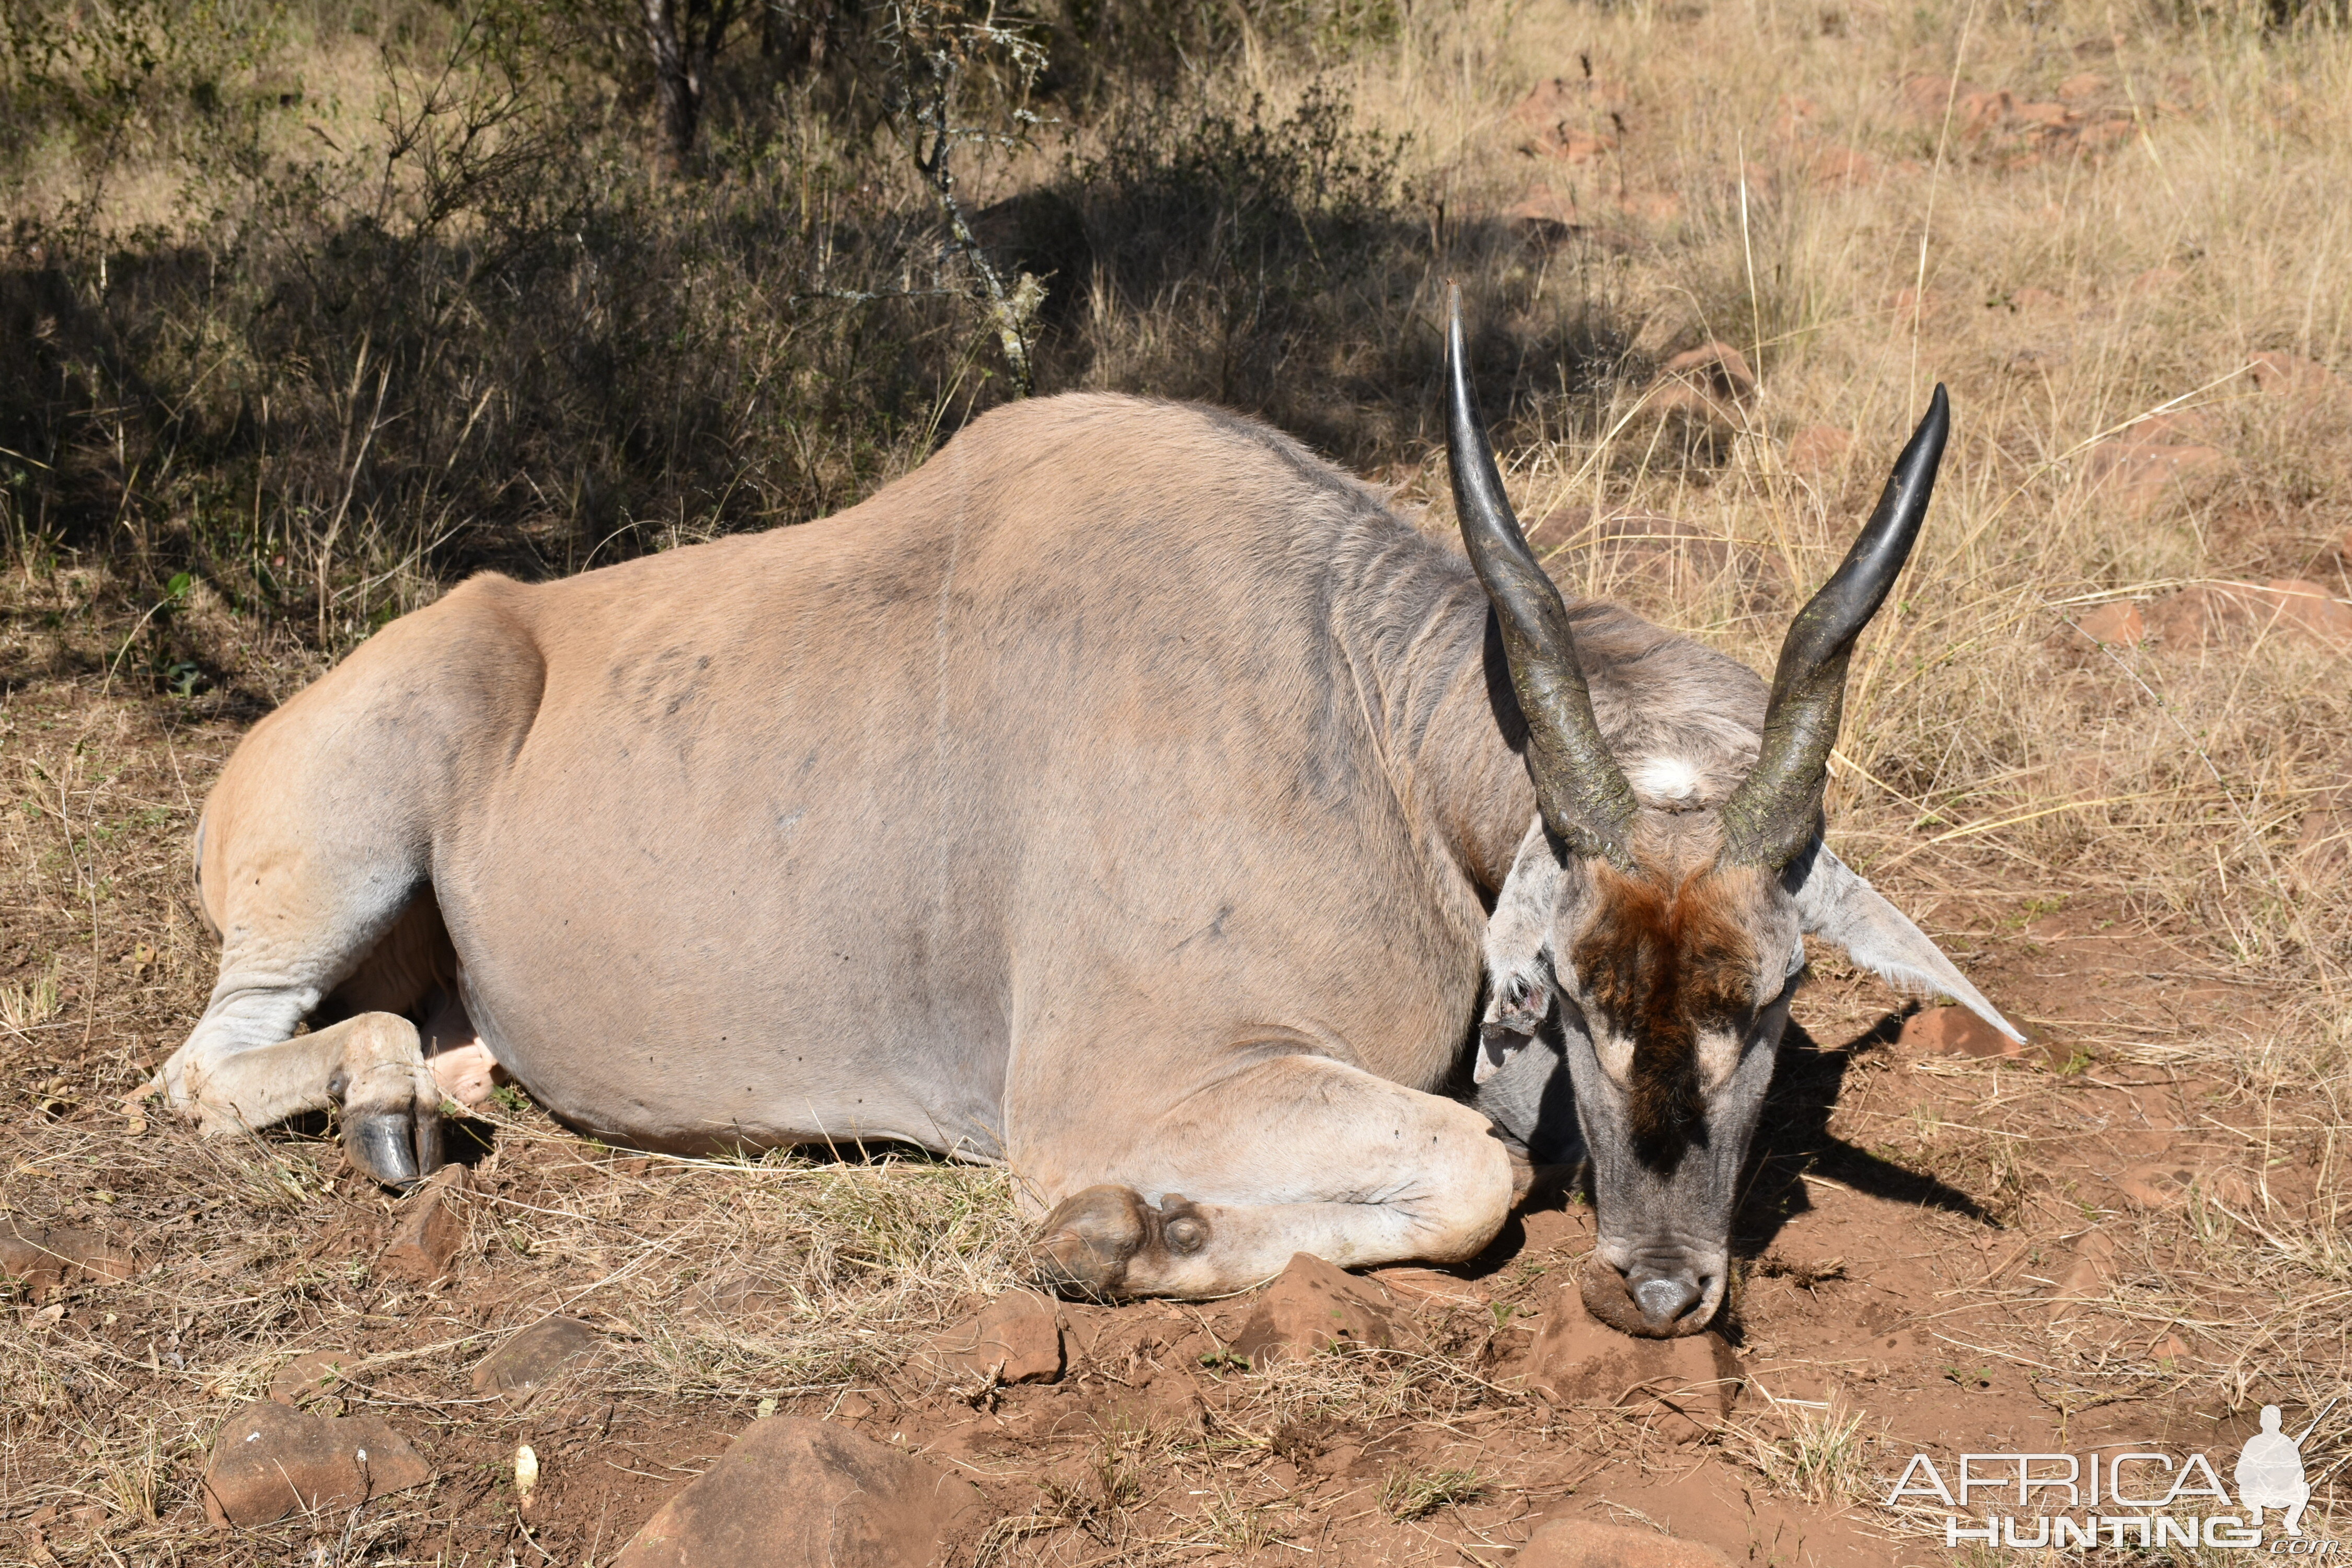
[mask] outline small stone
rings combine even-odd
[[[345,1510],[375,1497],[413,1488],[431,1479],[434,1471],[408,1442],[379,1417],[370,1414],[336,1420],[308,1415],[282,1405],[262,1400],[241,1407],[219,1431],[202,1480],[207,1510],[237,1526],[267,1524],[298,1510]]]
[[[1744,399],[1757,390],[1757,380],[1743,354],[1731,345],[1717,340],[1671,357],[1661,371],[1664,376],[1683,378],[1700,383],[1722,395]]]
[[[932,1340],[922,1353],[923,1363],[940,1375],[961,1383],[981,1378],[1006,1385],[1056,1383],[1064,1373],[1065,1352],[1061,1315],[1056,1303],[1033,1291],[1013,1289],[981,1311]]]
[[[2274,605],[2277,625],[2297,631],[2315,641],[2329,645],[2352,644],[2352,605],[2333,595],[2328,589],[2316,583],[2299,579],[2272,579],[2264,584],[2262,596]]]
[[[143,1262],[133,1250],[110,1245],[99,1234],[80,1229],[27,1227],[13,1223],[0,1224],[0,1277],[15,1279],[29,1300],[37,1302],[64,1287],[92,1282],[118,1282],[130,1279],[143,1268]]]
[[[1571,1286],[1556,1291],[1539,1320],[1524,1377],[1526,1384],[1562,1405],[1610,1406],[1646,1412],[1669,1439],[1687,1442],[1720,1426],[1736,1405],[1747,1378],[1735,1352],[1714,1332],[1668,1339],[1636,1338],[1607,1326],[1587,1311],[1578,1289]]]
[[[1511,1561],[1520,1568],[1731,1568],[1730,1560],[1712,1548],[1651,1531],[1606,1523],[1584,1518],[1563,1518],[1544,1523]]]
[[[1230,1350],[1258,1367],[1286,1357],[1301,1357],[1337,1347],[1391,1348],[1397,1342],[1393,1300],[1377,1284],[1350,1275],[1318,1257],[1297,1253],[1280,1276],[1268,1285]]]
[[[2108,1179],[2132,1205],[2144,1210],[2163,1211],[2179,1208],[2185,1203],[2189,1188],[2196,1179],[2194,1171],[2176,1162],[2147,1162],[2129,1167]]]
[[[1964,1055],[1979,1058],[2018,1057],[2027,1047],[2007,1037],[1964,1006],[1949,1005],[1924,1010],[1904,1021],[1898,1041],[1900,1047],[1928,1055]]]
[[[621,1552],[614,1568],[802,1568],[821,1563],[867,1568],[928,1568],[952,1534],[982,1522],[983,1499],[971,1484],[834,1423],[782,1415],[753,1423],[704,1474],[668,1499]]]
[[[2081,633],[2100,644],[2136,647],[2147,640],[2147,619],[2139,605],[2131,601],[2116,601],[2096,606],[2080,616],[2074,624]]]
[[[341,1381],[342,1367],[359,1359],[345,1352],[312,1352],[297,1356],[277,1373],[267,1394],[271,1402],[298,1407],[325,1396]]]
[[[2116,1247],[2112,1237],[2095,1226],[2075,1240],[2073,1260],[2057,1281],[2055,1295],[2062,1309],[2104,1296],[2108,1283],[2115,1278]]]
[[[721,1268],[699,1280],[688,1291],[684,1309],[689,1317],[712,1324],[735,1324],[790,1308],[792,1295],[780,1266],[794,1261],[788,1258],[769,1258],[760,1268],[734,1267]]]
[[[2108,79],[2097,73],[2084,72],[2073,75],[2061,81],[2058,88],[2058,97],[2068,104],[2078,105],[2103,96],[2111,87]]]
[[[569,1317],[551,1316],[516,1333],[476,1365],[470,1384],[477,1394],[500,1395],[519,1405],[527,1404],[541,1386],[573,1362],[594,1350],[598,1336],[591,1325]]]
[[[452,1260],[466,1240],[468,1229],[464,1201],[469,1187],[468,1172],[462,1164],[444,1165],[402,1201],[391,1237],[377,1260],[378,1273],[423,1284],[445,1279]]]

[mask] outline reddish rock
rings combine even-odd
[[[2082,614],[2074,623],[2081,634],[2099,643],[2137,647],[2147,638],[2147,622],[2140,605],[2133,601],[2116,601],[2096,606]]]
[[[0,1278],[15,1279],[28,1299],[37,1303],[61,1289],[80,1284],[118,1282],[131,1278],[143,1268],[143,1261],[130,1248],[112,1246],[96,1232],[69,1228],[35,1227],[0,1222]]]
[[[1006,1385],[1056,1383],[1064,1372],[1065,1355],[1062,1318],[1057,1303],[1026,1289],[1007,1292],[982,1311],[933,1339],[921,1354],[922,1363],[938,1374],[962,1384],[978,1377]]]
[[[1739,1397],[1746,1375],[1734,1352],[1714,1332],[1665,1340],[1635,1338],[1611,1328],[1591,1316],[1575,1287],[1556,1291],[1538,1322],[1524,1377],[1526,1384],[1560,1405],[1629,1408],[1647,1413],[1663,1434],[1676,1441],[1690,1441],[1721,1426]]]
[[[694,1319],[715,1324],[735,1323],[789,1309],[792,1294],[786,1275],[796,1270],[798,1258],[765,1259],[760,1267],[730,1266],[721,1268],[698,1281],[688,1293],[684,1310]]]
[[[595,1349],[598,1335],[588,1323],[566,1316],[550,1316],[514,1334],[476,1365],[470,1382],[477,1394],[500,1395],[519,1405],[526,1403],[562,1370]]]
[[[2060,1309],[2105,1296],[2107,1283],[2115,1278],[2117,1249],[2112,1237],[2095,1226],[2075,1239],[2072,1261],[2059,1277],[2054,1293],[2055,1303]]]
[[[467,1239],[468,1226],[466,1209],[470,1180],[466,1166],[452,1164],[442,1167],[401,1202],[391,1236],[376,1262],[379,1274],[428,1284],[446,1277],[453,1259]]]
[[[1844,428],[1827,425],[1814,425],[1801,430],[1790,441],[1786,457],[1790,468],[1801,473],[1820,474],[1835,468],[1843,463],[1853,444],[1853,434]]]
[[[271,1402],[298,1407],[328,1395],[342,1381],[342,1369],[359,1359],[347,1352],[312,1352],[297,1356],[277,1373],[267,1394]]]
[[[779,1416],[755,1422],[709,1470],[666,1501],[615,1559],[614,1568],[790,1568],[832,1563],[842,1568],[923,1568],[940,1559],[950,1540],[982,1524],[984,1502],[975,1487],[835,1423]]]
[[[268,1523],[299,1510],[346,1510],[368,1499],[406,1489],[430,1479],[434,1470],[404,1438],[373,1414],[334,1420],[305,1414],[284,1405],[263,1401],[242,1406],[219,1431],[202,1480],[206,1510],[218,1521],[247,1527]]]
[[[1900,1047],[1928,1055],[1965,1055],[1979,1058],[2015,1057],[2022,1054],[2026,1047],[2007,1037],[1964,1006],[1949,1005],[1923,1010],[1904,1021],[1899,1039]]]
[[[1687,380],[1722,396],[1742,400],[1755,394],[1757,381],[1746,359],[1734,346],[1716,340],[1700,346],[1674,356],[1663,366],[1662,375]]]
[[[2230,458],[2217,447],[2203,444],[2170,444],[2150,439],[2126,438],[2104,443],[2091,450],[2085,468],[2102,495],[2127,512],[2143,513],[2228,471]]]
[[[2320,584],[2302,580],[2275,579],[2259,587],[2247,584],[2208,584],[2189,587],[2148,607],[2148,621],[2155,637],[2168,647],[2189,648],[2282,632],[2334,647],[2352,644],[2352,606],[2328,594]]]
[[[1391,1347],[1398,1340],[1393,1300],[1378,1284],[1349,1274],[1319,1258],[1303,1253],[1296,1255],[1281,1275],[1267,1287],[1230,1350],[1259,1367],[1276,1360],[1341,1347]]]
[[[2294,579],[2273,579],[2264,584],[2262,596],[2275,606],[2276,623],[2325,644],[2352,644],[2352,605],[2315,582]]]
[[[1541,1526],[1510,1561],[1519,1568],[1731,1568],[1730,1560],[1710,1547],[1647,1530],[1606,1523],[1585,1517],[1556,1518]]]
[[[2159,1212],[2181,1207],[2197,1175],[2193,1169],[2177,1161],[2158,1161],[2138,1163],[2116,1173],[2108,1180],[2133,1207]]]
[[[2252,355],[2249,374],[2256,385],[2263,394],[2307,407],[2352,406],[2352,383],[2316,362],[2282,351],[2270,351]]]
[[[2058,96],[2065,103],[2078,106],[2099,98],[2107,92],[2111,85],[2107,78],[2097,73],[2084,72],[2068,77],[2058,85]]]

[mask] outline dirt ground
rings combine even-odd
[[[1675,6],[1465,7],[1360,96],[1466,168],[1454,206],[1509,218],[1507,265],[1591,292],[1654,376],[1505,465],[1534,537],[1571,577],[1767,668],[1799,588],[1827,575],[1927,385],[1950,381],[1959,429],[1919,556],[1855,662],[1830,837],[2036,1039],[2021,1057],[1939,1051],[1889,990],[1821,951],[1799,999],[1740,1215],[1734,1300],[1672,1397],[1563,1378],[1592,1213],[1557,1174],[1472,1267],[1377,1270],[1401,1324],[1397,1345],[1249,1367],[1230,1352],[1256,1300],[1066,1307],[1068,1370],[1057,1383],[1000,1388],[925,1371],[920,1348],[1016,1283],[1020,1234],[1002,1174],[890,1155],[696,1163],[602,1149],[509,1094],[468,1127],[462,1240],[446,1278],[404,1278],[388,1248],[404,1216],[317,1125],[211,1143],[131,1097],[202,1011],[215,957],[194,906],[187,845],[204,794],[243,730],[320,668],[317,653],[230,614],[212,583],[140,598],[96,558],[28,543],[0,587],[0,1230],[79,1233],[120,1262],[0,1296],[0,1563],[607,1564],[655,1509],[764,1415],[820,1415],[970,1477],[993,1512],[957,1564],[1494,1563],[1561,1514],[1669,1531],[1752,1565],[2045,1563],[2058,1553],[1944,1544],[1941,1509],[1883,1506],[1913,1454],[2207,1452],[2222,1469],[2270,1403],[2303,1427],[2314,1539],[2331,1539],[2351,1435],[2352,1256],[2344,1240],[2352,810],[2352,404],[2342,262],[2352,97],[2338,35],[2218,35],[2096,7],[1777,8]],[[198,1480],[226,1420],[269,1393],[385,1420],[430,1464],[430,1482],[348,1509],[233,1529],[208,1521]],[[555,1315],[586,1323],[593,1350],[522,1398],[476,1384],[484,1360]],[[1381,475],[1444,531],[1443,465],[1403,451]],[[2067,1561],[2221,1563],[2229,1551],[2111,1547]],[[541,1468],[526,1509],[514,1466],[524,1445]],[[1501,12],[1531,17],[1497,66]]]
[[[2025,1058],[1936,1056],[1906,1038],[1887,993],[1822,955],[1799,1003],[1740,1226],[1743,1276],[1722,1333],[1739,1393],[1729,1412],[1530,1392],[1531,1360],[1549,1317],[1577,1313],[1571,1273],[1591,1241],[1591,1210],[1553,1184],[1468,1268],[1378,1270],[1408,1328],[1399,1348],[1247,1369],[1226,1352],[1254,1301],[1068,1307],[1068,1374],[1053,1385],[978,1388],[921,1373],[909,1352],[1010,1282],[1016,1227],[999,1176],[918,1161],[794,1159],[734,1166],[620,1154],[572,1136],[516,1096],[473,1126],[465,1241],[444,1282],[403,1281],[379,1257],[397,1216],[319,1128],[211,1145],[129,1096],[200,1010],[213,957],[193,906],[185,845],[196,805],[260,698],[131,695],[95,672],[13,682],[0,711],[13,804],[0,973],[11,979],[1,1205],[17,1226],[76,1227],[137,1251],[137,1273],[17,1298],[1,1331],[0,1561],[39,1563],[602,1563],[751,1419],[778,1410],[840,1420],[971,1477],[1001,1514],[971,1561],[1088,1563],[1189,1561],[1493,1562],[1563,1510],[1667,1529],[1758,1564],[1949,1562],[1941,1542],[1876,1503],[1911,1451],[2116,1452],[2117,1444],[2233,1449],[2261,1399],[2315,1406],[2343,1385],[2342,1310],[2284,1311],[2260,1265],[2218,1266],[2253,1235],[2334,1237],[2310,1208],[2335,1160],[2334,1129],[2283,1090],[2252,1095],[2239,1068],[2277,1027],[2278,999],[2084,899],[2015,919],[1948,897],[1919,912],[1990,994],[2038,1037]],[[208,1526],[196,1483],[220,1423],[310,1352],[341,1360],[321,1406],[382,1414],[428,1458],[435,1480],[359,1510],[231,1532]],[[526,1402],[475,1389],[472,1369],[516,1331],[559,1312],[592,1325],[597,1349]],[[2341,1443],[2324,1430],[2305,1449],[2326,1511]],[[512,1461],[528,1442],[543,1469],[527,1514],[518,1509]]]

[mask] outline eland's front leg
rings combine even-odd
[[[1109,1146],[1100,1129],[1064,1124],[1014,1162],[1052,1204],[1031,1256],[1042,1281],[1093,1296],[1213,1296],[1270,1279],[1300,1251],[1348,1268],[1409,1260],[1454,1262],[1477,1254],[1503,1226],[1517,1187],[1511,1156],[1485,1117],[1455,1101],[1408,1089],[1331,1058],[1300,1055],[1265,1061],[1191,1096]]]

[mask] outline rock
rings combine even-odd
[[[2204,444],[2170,444],[2149,439],[2125,439],[2105,442],[2091,449],[2085,468],[2101,494],[2125,511],[2141,514],[2228,471],[2231,459],[2218,447]]]
[[[1819,475],[1834,469],[1842,464],[1853,445],[1852,433],[1841,427],[1826,425],[1814,425],[1799,431],[1790,441],[1787,453],[1787,463],[1793,471],[1809,475]]]
[[[1016,1289],[1006,1293],[979,1313],[934,1338],[920,1354],[923,1363],[937,1373],[961,1384],[978,1378],[1006,1385],[1057,1383],[1066,1364],[1061,1315],[1056,1303],[1034,1292]]]
[[[0,1276],[16,1279],[27,1298],[37,1303],[62,1288],[86,1283],[118,1282],[130,1279],[145,1266],[132,1249],[112,1246],[97,1233],[79,1229],[30,1227],[12,1222],[0,1225]]]
[[[1677,382],[1680,386],[1667,388],[1653,401],[1667,406],[1682,406],[1694,403],[1728,419],[1732,416],[1731,407],[1755,395],[1757,381],[1744,356],[1735,347],[1717,340],[1672,356],[1660,370],[1660,382]]]
[[[1645,1530],[1609,1524],[1587,1518],[1555,1519],[1542,1525],[1511,1561],[1521,1568],[1731,1568],[1730,1560],[1710,1547]]]
[[[2137,647],[2147,638],[2147,619],[2139,605],[2131,601],[2116,601],[2096,606],[2082,615],[2075,623],[2076,628],[2084,635],[2101,644]]]
[[[369,1414],[337,1420],[308,1415],[280,1404],[260,1401],[241,1407],[219,1431],[203,1478],[205,1506],[219,1521],[247,1527],[271,1522],[299,1510],[344,1510],[374,1497],[407,1489],[431,1479],[434,1471],[409,1443],[379,1417]]]
[[[2105,1230],[2095,1227],[2075,1239],[2073,1260],[2058,1279],[2055,1291],[2061,1308],[2104,1296],[2107,1283],[2115,1277],[2116,1247],[2113,1239]]]
[[[519,1405],[527,1404],[541,1386],[572,1363],[594,1350],[598,1335],[589,1324],[570,1317],[550,1316],[516,1333],[476,1364],[470,1384],[477,1394],[500,1395]]]
[[[2352,644],[2352,607],[2330,595],[2320,584],[2299,579],[2274,579],[2259,587],[2249,584],[2206,584],[2187,588],[2149,606],[2147,616],[2154,638],[2168,648],[2194,648],[2281,632],[2333,647]]]
[[[1393,1299],[1378,1284],[1350,1275],[1318,1257],[1300,1252],[1267,1288],[1229,1349],[1258,1368],[1280,1359],[1306,1356],[1332,1348],[1391,1348],[1398,1341]]]
[[[1898,1040],[1899,1047],[1928,1055],[1966,1055],[1979,1058],[2018,1057],[2026,1047],[2003,1035],[1964,1006],[1949,1005],[1924,1010],[1905,1020]]]
[[[2098,99],[2107,92],[2111,85],[2107,77],[2093,72],[2084,72],[2073,75],[2061,81],[2057,89],[2060,100],[2071,105],[2079,105]]]
[[[2352,407],[2352,383],[2316,362],[2284,351],[2269,351],[2251,356],[2250,374],[2258,388],[2266,395],[2307,409]]]
[[[467,1239],[468,1228],[465,1209],[470,1177],[466,1166],[449,1163],[435,1173],[401,1203],[391,1236],[376,1261],[379,1274],[430,1284],[446,1277],[451,1262]]]
[[[342,1368],[359,1358],[344,1352],[314,1352],[297,1356],[276,1374],[267,1397],[274,1403],[299,1407],[330,1394],[341,1380]]]
[[[2322,644],[2352,644],[2352,605],[2334,596],[2329,590],[2317,583],[2297,579],[2272,579],[2263,585],[2262,596],[2275,605],[2277,625],[2298,632]]]
[[[1676,1441],[1690,1441],[1720,1426],[1738,1403],[1746,1373],[1732,1350],[1714,1332],[1672,1339],[1639,1339],[1620,1332],[1591,1317],[1572,1284],[1554,1293],[1538,1323],[1523,1381],[1559,1405],[1614,1406],[1651,1412],[1661,1433]]]
[[[796,1258],[765,1259],[761,1268],[725,1267],[698,1281],[686,1294],[685,1310],[692,1319],[713,1324],[728,1324],[767,1315],[790,1307],[791,1289],[783,1276],[784,1268],[797,1262]]]
[[[755,1422],[706,1473],[669,1498],[615,1559],[616,1568],[922,1568],[940,1558],[950,1537],[982,1524],[983,1500],[971,1484],[834,1423],[778,1415]]]
[[[2152,1211],[2164,1211],[2180,1207],[2186,1200],[2188,1191],[2195,1180],[2195,1171],[2177,1162],[2158,1161],[2140,1163],[2127,1168],[2108,1178],[2111,1183],[2134,1207]]]

